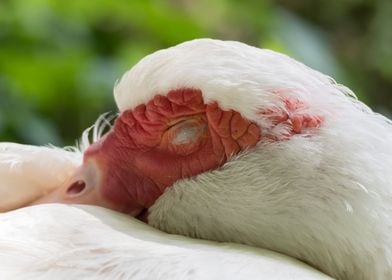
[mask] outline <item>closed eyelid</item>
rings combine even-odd
[[[203,134],[206,129],[206,125],[204,124],[191,124],[184,121],[179,124],[174,133],[175,134],[171,141],[171,144],[178,145],[186,144],[192,142],[196,142],[197,139]]]

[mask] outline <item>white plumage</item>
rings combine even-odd
[[[284,55],[251,47],[237,42],[227,42],[212,40],[194,40],[148,56],[126,74],[117,85],[115,89],[116,100],[121,110],[132,109],[136,104],[147,101],[156,92],[164,94],[168,89],[186,87],[201,89],[205,101],[217,101],[224,109],[233,109],[260,125],[264,134],[278,138],[285,133],[286,126],[272,126],[268,115],[258,113],[273,108],[284,111],[281,95],[298,100],[309,105],[300,112],[320,115],[325,119],[318,129],[311,129],[286,141],[271,142],[268,137],[261,140],[257,148],[237,156],[218,170],[201,174],[190,180],[177,181],[150,209],[149,224],[168,232],[212,240],[237,242],[270,249],[304,260],[332,276],[342,279],[392,279],[392,240],[390,236],[392,225],[392,127],[388,119],[371,111],[367,106],[357,100],[349,89],[336,83],[329,77],[311,69]]]
[[[116,101],[121,112],[148,101],[157,94],[166,95],[168,91],[180,88],[200,88],[205,102],[217,102],[222,109],[232,109],[261,126],[263,137],[256,147],[234,157],[221,168],[187,179],[179,180],[163,194],[149,210],[149,224],[164,231],[204,239],[240,243],[272,250],[304,261],[334,277],[341,279],[392,279],[392,264],[390,230],[392,226],[392,204],[390,183],[392,179],[392,129],[388,120],[372,111],[354,98],[350,90],[335,83],[332,79],[285,56],[271,51],[257,49],[240,43],[204,39],[188,42],[148,56],[122,77],[115,89]],[[289,130],[290,123],[274,124],[270,115],[261,112],[285,111],[284,97],[297,100],[306,105],[294,113],[322,116],[323,122],[319,127],[305,129],[302,133],[280,141],[273,141],[269,139],[283,139]],[[76,211],[88,216],[81,208],[52,206],[62,213]],[[25,209],[2,215],[21,215],[46,208],[37,207]],[[92,215],[100,218],[105,212],[98,210]],[[226,256],[237,258],[236,253],[221,253]],[[271,279],[276,274],[268,272],[264,278]],[[114,234],[116,229],[108,226],[107,230]],[[211,247],[215,253],[220,254],[219,248]],[[89,236],[89,231],[79,234]],[[206,266],[206,271],[215,271]]]
[[[62,184],[76,169],[82,163],[82,154],[79,152],[69,152],[61,149],[44,147],[27,146],[10,143],[0,143],[0,212],[20,207],[25,205],[56,188]]]
[[[330,279],[330,278],[296,260],[268,251],[239,245],[192,240],[181,236],[165,234],[129,217],[102,208],[90,206],[74,206],[50,204],[20,209],[0,216],[0,279],[20,280],[31,279],[84,279],[109,279],[113,280],[128,279],[236,279],[291,279],[295,280]]]

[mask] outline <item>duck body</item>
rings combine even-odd
[[[23,208],[0,215],[0,278],[16,280],[21,279],[95,279],[261,279],[332,279],[298,261],[270,251],[233,244],[195,240],[176,235],[170,235],[157,230],[133,218],[113,211],[95,206],[75,206],[56,204],[48,204]]]
[[[102,200],[98,204],[138,217],[145,209],[147,214],[145,221],[150,225],[167,233],[220,242],[232,242],[270,250],[301,260],[331,276],[343,280],[392,279],[392,241],[389,233],[392,226],[392,126],[388,119],[371,111],[367,106],[357,100],[352,92],[332,79],[284,55],[235,42],[199,39],[154,53],[141,61],[122,77],[114,89],[115,97],[120,113],[110,132],[90,146],[84,154],[83,165],[72,180],[82,180],[86,189],[80,196],[62,197],[69,190],[68,183],[48,199],[76,203]],[[169,131],[170,137],[172,127],[184,133],[172,138],[168,150],[159,137]],[[223,147],[227,152],[216,162],[210,158],[216,151],[210,147]],[[247,145],[239,138],[232,136],[238,134],[241,127],[232,123],[245,124]],[[195,153],[197,169],[190,163],[187,169],[177,163],[185,162]],[[176,172],[168,174],[165,161],[176,167]],[[197,154],[198,143],[203,148],[207,147],[201,157]],[[183,141],[191,143],[192,150],[182,148]],[[112,200],[102,199],[109,194]],[[196,106],[189,100],[197,100]]]

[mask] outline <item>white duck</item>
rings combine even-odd
[[[212,40],[195,40],[148,56],[127,73],[115,87],[115,97],[121,113],[110,132],[88,148],[84,154],[83,166],[59,189],[38,201],[97,204],[135,216],[164,231],[210,240],[236,242],[269,249],[300,259],[338,279],[388,279],[392,278],[391,251],[389,232],[391,227],[392,131],[389,121],[373,112],[354,98],[350,90],[337,84],[331,79],[283,55],[238,43]]]

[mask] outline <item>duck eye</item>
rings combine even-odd
[[[191,118],[182,121],[176,124],[169,128],[169,134],[170,144],[177,146],[182,145],[186,145],[198,142],[200,138],[204,133],[206,129],[206,125],[204,121],[200,119],[196,118]]]
[[[172,140],[172,144],[177,145],[181,145],[186,144],[192,142],[196,142],[196,141],[199,137],[200,136],[202,131],[204,131],[204,127],[202,126],[198,126],[187,124],[183,124],[177,128],[174,136]]]

